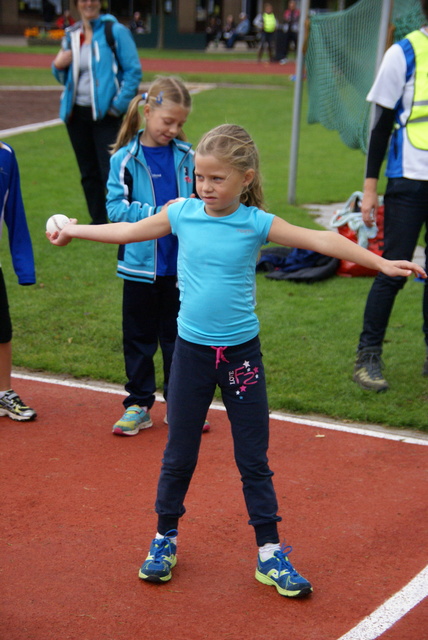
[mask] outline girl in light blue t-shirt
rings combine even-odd
[[[178,334],[171,371],[168,401],[170,414],[169,435],[163,459],[157,495],[158,530],[138,575],[142,580],[166,583],[176,562],[177,527],[180,517],[185,513],[184,500],[197,462],[203,422],[218,384],[231,425],[236,463],[240,471],[246,505],[259,549],[255,578],[265,584],[275,586],[281,595],[292,597],[304,596],[312,592],[312,585],[294,569],[288,558],[291,547],[280,546],[277,525],[281,520],[267,457],[269,430],[269,415],[266,386],[253,299],[256,261],[259,249],[266,241],[309,250],[355,262],[391,275],[426,274],[418,265],[405,261],[388,261],[331,231],[318,231],[298,227],[262,210],[263,198],[257,149],[246,131],[237,125],[220,125],[204,136],[195,151],[196,190],[200,198],[168,203],[159,214],[135,224],[120,224],[94,227],[69,224],[58,234],[48,235],[54,244],[65,245],[74,237],[114,243],[126,243],[157,238],[172,232],[179,238],[178,272],[181,303],[178,325]]]

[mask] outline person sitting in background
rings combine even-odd
[[[144,34],[145,32],[145,27],[144,22],[142,19],[141,14],[139,11],[135,11],[133,15],[133,19],[130,23],[129,27],[130,31],[134,34]]]
[[[225,44],[227,46],[228,41],[230,37],[234,34],[235,30],[235,22],[233,16],[234,15],[229,14],[226,19],[225,25],[224,25],[221,38],[222,40]]]
[[[247,15],[244,13],[239,14],[239,22],[235,29],[228,39],[226,43],[226,48],[233,48],[236,41],[242,40],[243,37],[249,33],[250,29],[250,22]]]
[[[211,42],[214,42],[217,47],[221,36],[221,22],[217,15],[212,14],[208,19],[208,23],[206,29],[206,47],[208,47]]]

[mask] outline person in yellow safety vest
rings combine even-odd
[[[387,154],[386,175],[388,179],[384,199],[385,232],[383,256],[389,259],[399,256],[401,260],[411,257],[422,232],[428,239],[428,86],[427,81],[428,59],[428,0],[421,0],[421,8],[427,20],[425,25],[394,44],[386,51],[374,83],[366,99],[375,105],[375,116],[368,149],[363,197],[361,207],[363,220],[368,227],[373,226],[378,206],[378,181],[382,162]],[[381,358],[386,333],[396,296],[404,285],[404,278],[392,278],[378,274],[375,278],[367,298],[363,321],[363,326],[359,339],[353,379],[361,388],[378,392],[384,392],[390,387],[382,372],[383,366]],[[426,351],[425,360],[422,365],[422,376],[428,376],[428,284],[421,282],[423,322],[422,327]],[[396,382],[403,375],[413,376],[413,368],[416,364],[407,365],[401,362],[402,372],[395,372]],[[400,340],[393,338],[388,347],[389,353]],[[425,266],[428,267],[428,246],[425,250]],[[397,368],[401,365],[396,356]]]
[[[267,47],[270,62],[272,62],[274,57],[273,51],[273,47],[277,21],[273,12],[273,6],[269,3],[264,4],[264,11],[262,15],[262,28],[260,46],[258,53],[258,62],[261,61],[265,47]]]

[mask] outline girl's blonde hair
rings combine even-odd
[[[116,141],[111,148],[111,153],[114,153],[127,144],[138,132],[142,128],[144,120],[140,113],[139,108],[142,102],[149,105],[151,109],[161,108],[170,104],[179,105],[190,111],[191,107],[191,97],[189,92],[180,78],[174,77],[165,77],[159,76],[151,84],[147,93],[141,95],[137,95],[130,103],[117,137]],[[185,140],[186,138],[183,132],[178,135],[178,139]]]
[[[259,157],[257,147],[247,131],[238,125],[224,124],[216,127],[204,135],[196,148],[195,153],[205,156],[212,155],[222,162],[229,165],[243,174],[249,169],[254,169],[254,179],[242,193],[240,198],[240,202],[248,206],[255,206],[264,210],[264,199],[259,164]]]

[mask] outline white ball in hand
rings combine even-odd
[[[70,219],[66,215],[60,214],[55,214],[48,219],[46,225],[46,231],[52,234],[57,231],[61,231],[64,227],[64,226],[70,222]]]

